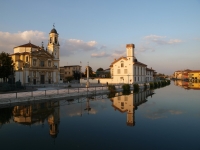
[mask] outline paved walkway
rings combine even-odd
[[[35,86],[34,88],[33,88],[29,86],[30,89],[25,92],[14,92],[10,93],[0,94],[0,105],[2,105],[14,103],[18,103],[34,101],[42,100],[61,99],[72,97],[85,96],[94,95],[105,94],[109,92],[107,86],[98,86],[92,85],[88,88],[85,87],[77,84],[71,85],[72,87],[69,88],[68,86],[59,86],[37,87],[37,91]],[[116,86],[117,91],[121,91],[122,90],[121,86]],[[33,89],[35,90],[30,90]]]

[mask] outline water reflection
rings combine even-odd
[[[180,80],[175,80],[174,84],[177,86],[179,86],[185,89],[190,90],[191,89],[196,90],[200,90],[200,82],[188,82]]]
[[[135,126],[135,110],[137,110],[137,107],[142,104],[148,101],[147,100],[146,98],[149,96],[152,96],[154,94],[152,90],[148,90],[146,91],[140,91],[140,92],[128,95],[120,95],[116,97],[111,98],[112,102],[113,102],[112,105],[116,110],[118,110],[123,113],[126,112],[127,112],[127,122],[126,120],[127,126]]]
[[[60,107],[59,101],[53,102],[55,101],[51,101],[51,102],[40,103],[28,105],[20,106],[15,106],[13,109],[13,118],[14,122],[25,125],[31,125],[36,123],[44,125],[44,122],[47,118],[50,129],[49,133],[53,138],[57,137],[58,132],[59,132],[58,128],[60,121]]]

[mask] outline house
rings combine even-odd
[[[67,66],[64,66],[60,67],[60,77],[63,81],[67,81],[67,79],[71,77],[75,79],[75,80],[79,80],[81,76],[81,66],[79,65],[71,65]]]

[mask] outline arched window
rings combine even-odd
[[[125,62],[121,61],[121,67],[124,67],[124,63]]]
[[[55,44],[57,44],[57,37],[55,37]]]
[[[52,43],[52,37],[50,37],[50,43]]]

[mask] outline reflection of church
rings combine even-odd
[[[130,126],[134,126],[135,124],[135,111],[137,108],[137,106],[141,105],[141,104],[146,102],[147,101],[146,98],[151,95],[153,95],[153,92],[150,90],[146,90],[148,91],[141,91],[141,92],[128,95],[122,95],[115,97],[111,98],[111,99],[113,102],[112,106],[117,110],[118,110],[123,113],[126,112],[127,112],[127,125]]]
[[[49,40],[48,44],[46,48],[44,48],[43,43],[42,41],[42,47],[34,45],[30,42],[16,47],[14,47],[14,52],[11,56],[15,65],[15,69],[14,67],[15,73],[15,81],[19,81],[19,80],[24,84],[28,83],[31,84],[45,84],[58,83],[60,79],[59,70],[59,65],[60,47],[58,38],[58,34],[55,28],[54,28],[50,31],[49,36]]]
[[[13,110],[13,120],[18,123],[26,125],[39,124],[44,124],[44,122],[48,117],[48,121],[50,128],[50,134],[52,137],[56,137],[58,133],[58,126],[60,122],[60,110],[59,105],[60,107],[59,101],[53,102],[36,103],[31,105],[18,106],[15,106]]]

